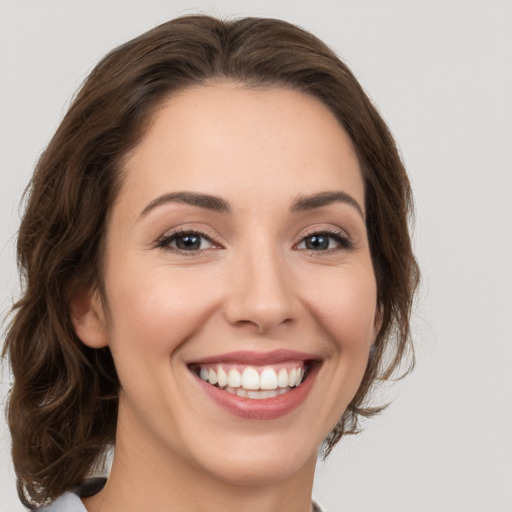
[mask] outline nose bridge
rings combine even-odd
[[[252,324],[257,327],[259,332],[265,332],[272,328],[294,319],[294,306],[295,300],[292,282],[286,259],[275,243],[260,240],[259,244],[255,239],[247,244],[237,253],[230,272],[230,291],[226,306],[226,315],[231,324]]]

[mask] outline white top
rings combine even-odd
[[[74,493],[70,492],[66,492],[55,501],[47,507],[41,508],[36,512],[87,512],[79,496]]]

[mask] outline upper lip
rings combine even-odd
[[[192,361],[188,364],[200,364],[229,363],[235,363],[259,366],[277,364],[289,361],[310,361],[321,360],[318,356],[314,354],[284,349],[269,352],[243,351],[237,351],[211,356],[197,360]]]

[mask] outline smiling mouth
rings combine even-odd
[[[239,397],[255,400],[271,399],[287,393],[301,386],[311,372],[314,361],[290,361],[277,364],[260,366],[229,363],[200,364],[196,363],[189,365],[189,369],[203,381],[218,389]]]

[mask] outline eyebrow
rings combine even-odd
[[[145,216],[152,210],[165,204],[175,202],[195,206],[209,210],[228,214],[231,210],[229,203],[220,197],[206,194],[191,192],[174,192],[161,195],[150,202],[146,205],[139,216],[140,219]],[[316,209],[338,202],[347,204],[356,209],[363,219],[365,219],[363,211],[358,202],[350,195],[342,191],[327,191],[305,196],[300,196],[295,200],[290,208],[292,213]]]
[[[291,212],[297,212],[311,210],[339,202],[349,205],[356,209],[364,221],[365,216],[362,208],[358,202],[350,195],[342,191],[330,191],[328,192],[322,192],[306,196],[300,196],[295,200],[290,209]]]
[[[230,206],[226,201],[216,196],[206,194],[190,192],[176,192],[165,194],[156,198],[146,205],[139,216],[139,218],[146,216],[150,211],[165,204],[175,202],[195,206],[209,210],[220,212],[229,213],[230,211]]]

